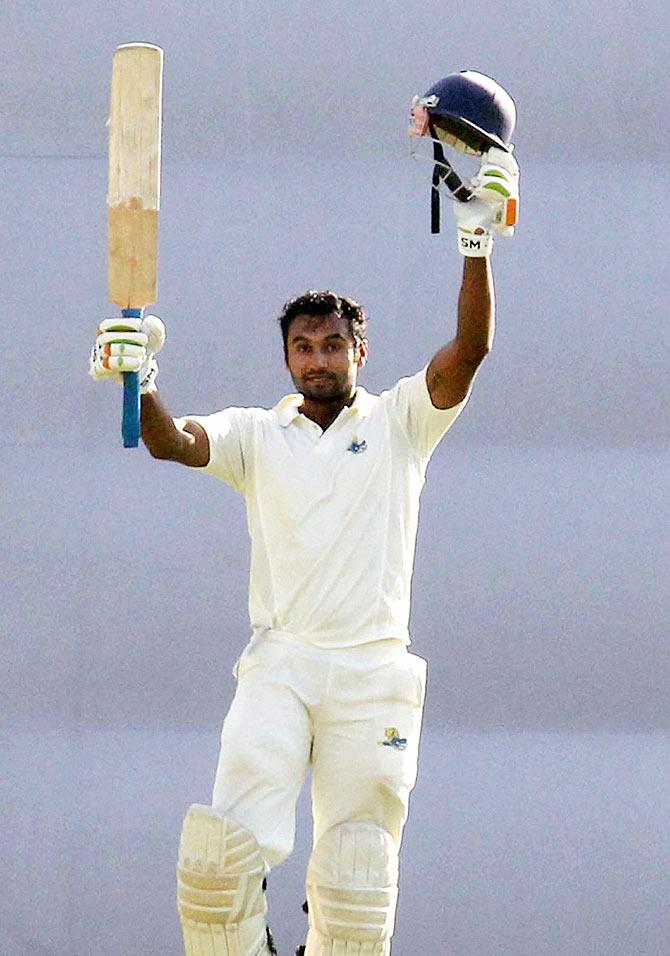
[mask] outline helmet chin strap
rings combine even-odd
[[[443,181],[456,201],[468,202],[473,196],[472,190],[464,184],[460,177],[455,171],[445,156],[442,144],[437,136],[433,123],[429,122],[429,129],[430,137],[433,143],[433,158],[435,163],[433,171],[431,194],[431,234],[438,234],[440,230],[440,195],[439,188]]]
[[[413,137],[425,137],[430,139],[433,145],[433,158],[434,164],[431,194],[431,231],[434,235],[440,232],[440,185],[443,181],[456,201],[468,202],[473,196],[472,190],[467,186],[453,168],[444,153],[443,142],[468,155],[480,155],[479,151],[469,146],[455,135],[435,126],[430,116],[428,105],[433,105],[429,99],[415,96],[412,103],[411,114],[412,123],[408,134]]]

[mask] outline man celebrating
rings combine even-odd
[[[368,357],[365,311],[354,301],[332,292],[308,292],[287,303],[280,317],[285,361],[296,390],[270,409],[234,407],[206,416],[172,417],[156,393],[156,354],[164,339],[162,323],[151,316],[127,332],[101,331],[92,354],[91,373],[95,378],[120,378],[120,370],[139,370],[142,383],[142,438],[154,458],[176,461],[225,481],[245,497],[251,541],[250,610],[252,637],[236,665],[237,690],[224,722],[211,806],[192,805],[184,822],[178,862],[178,901],[187,956],[265,956],[275,950],[266,927],[265,876],[293,847],[296,801],[309,767],[312,771],[313,847],[307,873],[308,929],[305,956],[388,956],[394,924],[401,836],[416,775],[426,662],[407,651],[410,590],[420,495],[430,454],[465,406],[474,376],[492,344],[494,320],[493,286],[489,258],[496,229],[501,232],[500,191],[485,192],[493,179],[517,196],[518,167],[508,152],[493,149],[485,156],[470,203],[454,203],[464,266],[455,338],[438,350],[425,368],[379,395],[368,394],[356,381]]]

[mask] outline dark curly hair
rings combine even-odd
[[[337,294],[329,290],[320,291],[309,290],[303,294],[288,301],[284,306],[278,319],[282,334],[285,360],[288,361],[288,334],[291,323],[298,315],[323,316],[335,313],[347,320],[349,331],[357,347],[365,341],[367,329],[367,317],[361,305],[352,299]]]

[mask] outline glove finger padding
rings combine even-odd
[[[481,168],[488,164],[494,165],[499,167],[507,172],[511,179],[518,180],[520,171],[519,166],[511,150],[505,150],[499,147],[491,147],[487,152],[482,155]]]
[[[140,376],[140,391],[144,393],[154,390],[158,368],[154,355],[162,348],[165,341],[165,326],[157,316],[149,315],[143,319],[121,318],[107,319],[100,323],[98,334],[91,352],[88,374],[96,380],[114,380],[122,384],[124,372],[138,372]]]
[[[147,350],[145,346],[113,342],[105,344],[102,349],[104,355],[110,357],[121,356],[146,358]]]
[[[96,339],[96,343],[102,347],[109,345],[146,348],[148,341],[148,336],[142,332],[116,331],[106,331],[99,334]]]
[[[475,197],[489,204],[493,208],[492,228],[501,235],[512,236],[518,219],[519,183],[519,167],[511,153],[494,146],[484,155],[480,169],[471,182]]]
[[[91,363],[90,373],[93,378],[116,378],[122,382],[121,372],[138,372],[147,360],[146,350],[142,349],[140,353],[135,355],[121,353],[114,355],[107,354],[104,350],[94,346],[91,356]]]
[[[148,315],[143,319],[122,318],[108,319],[101,322],[98,331],[100,335],[105,335],[105,342],[130,342],[147,346],[147,353],[157,354],[163,347],[166,337],[165,326],[161,319],[153,315]]]
[[[99,333],[116,332],[140,333],[144,320],[124,317],[116,318],[106,319],[101,322],[98,331]]]

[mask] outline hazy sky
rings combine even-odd
[[[289,387],[274,319],[285,300],[309,287],[334,288],[362,300],[370,313],[371,354],[362,384],[376,392],[420,368],[453,333],[461,266],[447,208],[443,236],[429,235],[429,166],[410,161],[406,131],[410,98],[450,71],[471,67],[496,76],[518,101],[522,202],[518,234],[495,249],[498,333],[468,406],[431,462],[420,524],[412,620],[413,650],[429,660],[426,741],[404,855],[398,946],[475,956],[661,956],[667,948],[668,829],[667,742],[670,725],[668,456],[667,173],[667,5],[556,3],[322,3],[48,2],[7,2],[0,13],[0,138],[3,400],[0,720],[8,820],[0,956],[120,956],[180,952],[171,881],[179,822],[188,801],[208,799],[220,722],[234,690],[229,670],[246,641],[247,534],[242,500],[218,482],[120,447],[120,393],[87,379],[87,356],[99,319],[110,314],[106,288],[106,120],[113,49],[128,40],[154,41],[165,48],[164,167],[157,310],[169,328],[158,385],[174,413],[209,412],[230,404],[273,404]],[[301,942],[300,881],[310,828],[302,800],[299,853],[274,882],[282,953]],[[148,899],[146,876],[156,865],[156,894]]]

